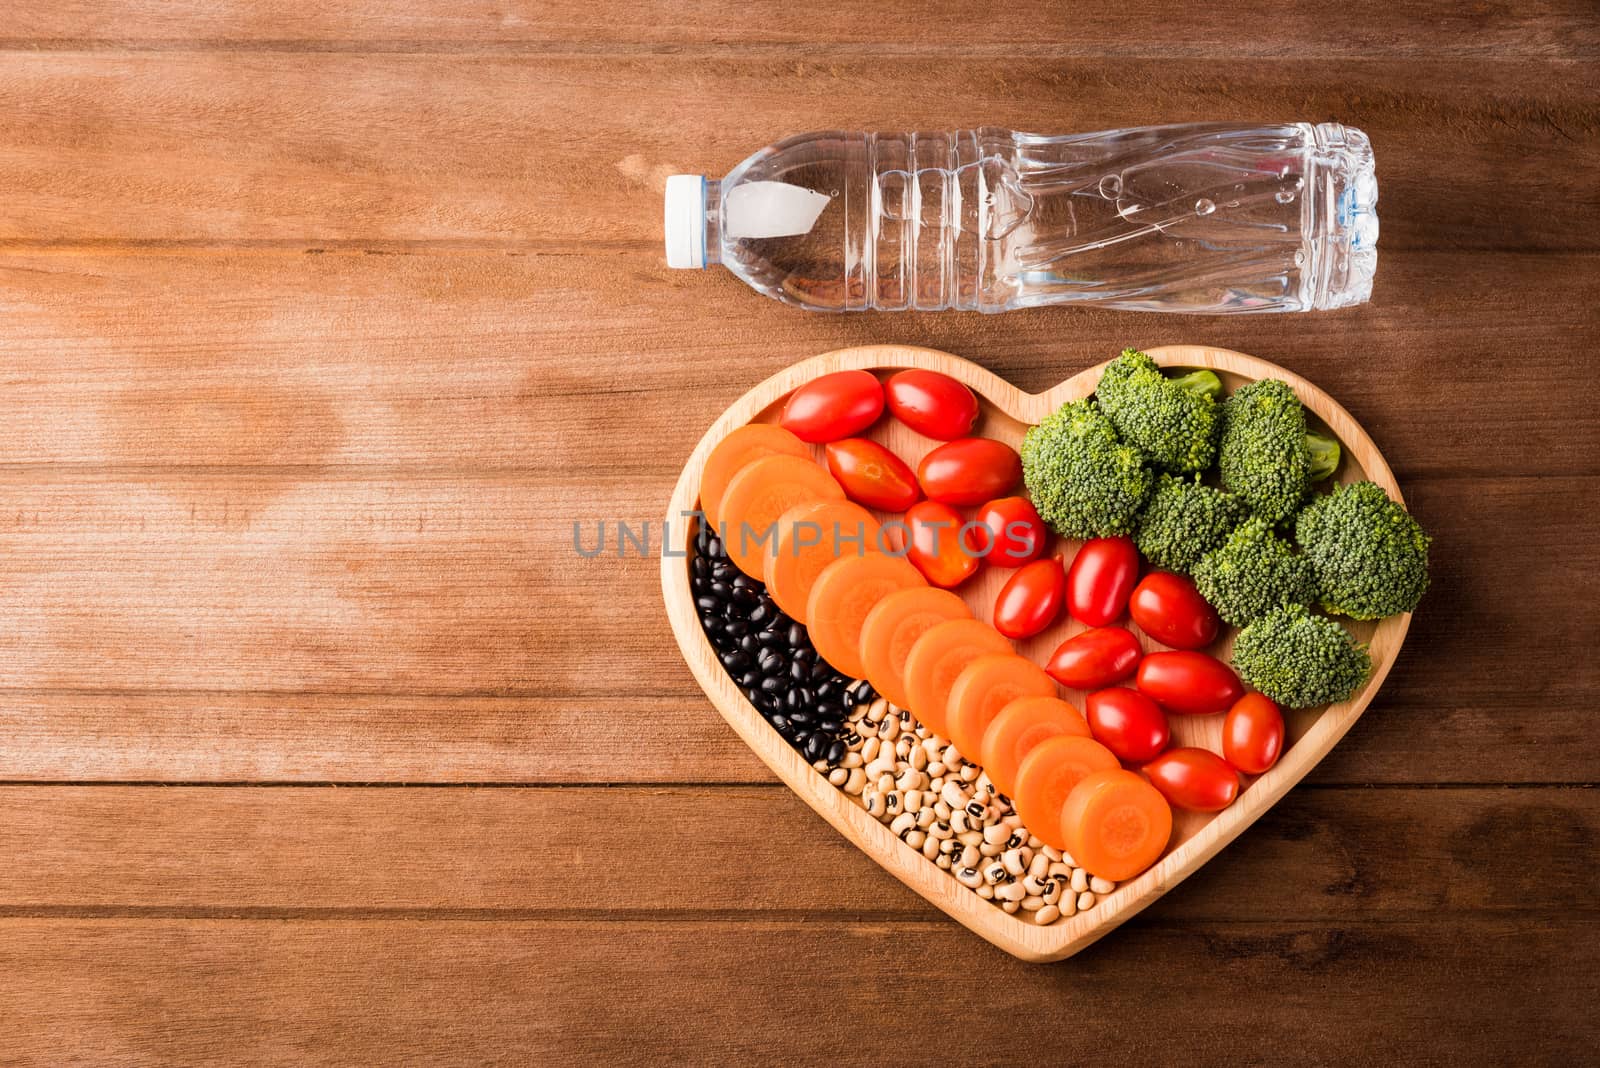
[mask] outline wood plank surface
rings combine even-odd
[[[1600,12],[1587,0],[1469,3],[1011,5],[813,3],[256,0],[15,0],[0,20],[0,744],[0,1061],[29,1064],[340,1063],[902,1063],[924,1048],[953,1063],[1585,1063],[1600,1044],[1600,898],[1595,730],[1600,416],[1583,387],[1600,320]],[[1127,344],[1211,343],[1272,359],[1325,387],[1373,434],[1435,542],[1433,585],[1383,692],[1327,762],[1203,871],[1081,957],[1053,969],[1020,965],[935,915],[778,787],[695,688],[662,619],[655,559],[576,556],[571,521],[658,521],[679,467],[709,422],[750,385],[803,356],[869,341],[943,347],[1038,391]],[[1343,121],[1374,136],[1384,232],[1373,303],[1340,313],[1210,319],[1053,308],[1004,316],[805,316],[755,295],[725,272],[671,272],[662,265],[658,213],[665,174],[724,171],[765,143],[806,129],[1006,126],[1055,132],[1202,119]]]
[[[11,786],[0,790],[0,918],[165,916],[534,918],[696,916],[742,922],[766,917],[807,915],[924,922],[937,916],[922,899],[883,872],[781,787],[331,788]],[[1374,923],[1478,917],[1550,916],[1600,919],[1600,877],[1591,861],[1600,833],[1600,791],[1570,788],[1395,788],[1379,790],[1301,787],[1206,867],[1131,923],[1227,922]],[[765,870],[771,857],[757,842],[771,842],[788,858],[780,879]]]
[[[1556,927],[1532,918],[1318,924],[1233,922],[1131,925],[1070,967],[1042,968],[1017,963],[944,923],[893,924],[811,917],[740,922],[669,921],[139,920],[35,919],[0,923],[1,1015],[35,1024],[12,1035],[7,1052],[19,1060],[54,1063],[341,1063],[399,1049],[429,1063],[549,1061],[593,1063],[776,1062],[882,1065],[926,1043],[957,1064],[987,1061],[998,1051],[1019,1061],[1161,1063],[1177,1048],[1203,1064],[1282,1059],[1305,1062],[1580,1064],[1591,1051],[1600,925],[1588,918]],[[1200,983],[1223,996],[1195,997]]]
[[[3,47],[20,49],[100,47],[105,49],[258,47],[379,51],[533,50],[563,45],[615,52],[654,47],[671,53],[854,45],[880,52],[934,51],[1001,58],[1048,49],[1051,55],[1156,55],[1185,58],[1302,56],[1397,57],[1595,56],[1600,44],[1591,8],[1580,0],[1557,0],[1512,4],[1440,5],[1357,0],[1335,6],[1270,4],[1258,0],[1230,5],[1226,17],[1204,6],[1176,6],[1156,0],[1134,0],[1110,6],[995,6],[979,10],[955,0],[909,5],[862,4],[853,0],[822,0],[802,6],[777,0],[704,0],[691,6],[667,0],[552,4],[531,0],[472,0],[434,7],[405,0],[312,0],[291,5],[262,5],[243,0],[130,0],[112,10],[93,0],[17,0],[9,9]]]
[[[638,259],[600,261],[612,270],[659,265],[663,176],[676,172],[720,174],[781,136],[816,128],[958,128],[983,124],[1065,132],[1198,120],[1338,119],[1371,135],[1378,159],[1384,249],[1595,250],[1600,236],[1572,220],[1600,213],[1600,62],[1592,60],[1257,60],[1226,64],[1148,59],[1018,60],[962,66],[959,93],[950,94],[951,62],[943,57],[720,56],[711,77],[700,58],[650,55],[454,56],[297,53],[12,53],[0,56],[0,243],[29,246],[50,242],[326,246],[379,242],[555,251],[570,255],[631,254]]]

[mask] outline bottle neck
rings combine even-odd
[[[722,181],[707,178],[704,182],[704,265],[708,267],[722,263]]]

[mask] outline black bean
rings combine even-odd
[[[781,630],[766,629],[758,634],[758,640],[763,646],[772,647],[786,646],[786,634]]]
[[[788,644],[792,647],[798,648],[809,645],[808,637],[803,626],[798,623],[792,623],[789,629],[787,637]]]
[[[731,638],[736,639],[742,637],[749,632],[749,624],[742,620],[738,619],[730,619],[723,624],[723,632]]]
[[[691,574],[697,578],[705,576],[709,572],[710,565],[703,555],[695,556],[691,561]],[[703,542],[697,542],[697,548],[703,546]]]
[[[773,649],[764,649],[761,653],[757,662],[759,668],[763,674],[768,676],[777,674],[783,670],[784,658]]]
[[[814,725],[815,719],[814,715],[810,711],[800,710],[795,710],[788,713],[790,721],[804,727],[810,727]]]
[[[829,765],[836,765],[842,760],[847,750],[845,743],[836,739],[829,746],[824,757]],[[826,732],[828,728],[824,725],[820,729]]]
[[[789,665],[789,676],[797,683],[806,681],[809,676],[809,671],[807,666],[803,661],[797,660],[792,660]]]
[[[720,538],[713,536],[708,541],[706,549],[706,555],[714,558],[723,556],[723,545]]]
[[[739,640],[738,647],[740,650],[748,655],[755,656],[760,647],[756,635],[751,634],[747,634]]]
[[[758,604],[748,612],[746,617],[752,625],[758,625],[766,623],[770,615],[764,605]]]
[[[833,667],[822,660],[818,660],[813,665],[811,671],[812,678],[819,681],[832,677],[834,673]]]
[[[813,686],[813,694],[814,698],[820,701],[833,696],[837,688],[836,680],[831,679],[825,679]],[[798,681],[802,676],[796,675],[795,677]]]
[[[835,718],[819,718],[817,724],[817,729],[822,732],[831,736],[837,734],[840,730],[842,726],[842,721]],[[835,763],[838,761],[830,761]]]
[[[723,581],[713,581],[709,587],[709,593],[721,601],[726,601],[729,597],[731,593],[731,586],[727,583]]]
[[[696,598],[695,603],[697,609],[704,613],[715,612],[721,608],[721,601],[715,597],[708,595],[703,595]]]
[[[742,688],[746,699],[752,704],[758,704],[761,696],[760,690],[753,686],[747,686]]]
[[[724,666],[730,673],[743,670],[750,665],[750,658],[745,654],[736,650],[731,650],[719,654],[719,658]]]
[[[827,738],[820,733],[812,732],[806,738],[804,745],[804,755],[808,761],[816,761],[824,755],[829,743]]]
[[[807,647],[796,649],[792,654],[792,658],[795,662],[799,662],[808,664],[815,659],[816,654],[813,649]]]
[[[777,693],[785,688],[785,682],[783,678],[779,677],[767,677],[762,680],[760,684],[761,690],[766,693]]]
[[[773,727],[781,732],[787,731],[789,725],[787,719],[781,713],[775,713],[768,716],[768,721]]]

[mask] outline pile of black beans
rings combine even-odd
[[[851,707],[877,698],[869,683],[844,676],[817,655],[804,626],[780,611],[761,583],[741,573],[726,556],[721,540],[703,523],[697,534],[690,563],[692,591],[701,625],[725,669],[750,701],[789,744],[813,764],[822,760],[830,767],[842,760],[848,748],[842,737]]]

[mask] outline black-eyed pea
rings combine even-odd
[[[942,778],[945,774],[947,770],[946,766],[940,761],[935,760],[928,763],[924,770],[931,778]]]
[[[961,867],[956,869],[956,878],[963,885],[974,889],[983,884],[983,876],[976,868]]]
[[[1089,889],[1097,895],[1103,895],[1111,893],[1115,889],[1115,885],[1112,881],[1096,876],[1092,876],[1089,882]]]
[[[1047,844],[1040,849],[1046,857],[1052,862],[1059,862],[1063,859],[1060,851],[1054,847]]]
[[[1004,881],[1007,874],[1002,864],[990,862],[982,870],[982,878],[991,885]]]
[[[919,814],[923,807],[923,792],[919,789],[907,789],[904,794],[904,804],[905,810],[914,814]]]
[[[977,867],[980,863],[982,859],[978,849],[970,845],[962,847],[961,858],[962,867]]]
[[[866,784],[866,774],[861,768],[851,768],[848,773],[847,779],[843,787],[844,792],[853,796],[860,796]]]
[[[908,757],[909,762],[912,768],[920,772],[924,770],[928,765],[928,756],[924,747],[919,745],[912,747]]]
[[[912,813],[900,812],[893,820],[890,825],[890,830],[898,836],[902,836],[915,828],[915,817]]]
[[[841,760],[840,767],[847,769],[858,768],[864,766],[864,762],[859,751],[848,751]]]
[[[959,768],[964,762],[961,755],[953,743],[950,743],[945,749],[941,755],[941,759],[947,768]]]
[[[1028,911],[1036,911],[1044,907],[1044,902],[1041,896],[1035,895],[1027,895],[1022,898],[1020,903],[1023,910]]]
[[[1030,873],[1023,877],[1019,885],[1023,886],[1029,894],[1043,896],[1050,887],[1054,885],[1052,881],[1036,877]]]
[[[1068,865],[1059,861],[1054,861],[1048,865],[1047,873],[1050,877],[1070,880],[1073,869]]]
[[[1097,902],[1096,895],[1088,891],[1077,894],[1076,907],[1077,905],[1077,911],[1082,912],[1093,908]]]
[[[999,885],[995,891],[996,897],[1002,900],[1017,902],[1027,895],[1021,883],[1013,883]]]
[[[1030,848],[1036,851],[1042,848],[1044,844],[1043,841],[1036,836],[1030,836],[1027,843]]]
[[[1001,903],[1001,907],[1007,914],[1016,914],[1019,910],[1019,905],[1013,901],[1005,901]]]
[[[967,813],[962,809],[954,809],[951,814],[949,821],[952,828],[958,835],[969,830]]]
[[[1029,864],[1028,873],[1038,879],[1042,879],[1047,876],[1050,863],[1049,858],[1042,853],[1036,853]]]
[[[952,810],[950,806],[941,800],[935,800],[933,804],[933,808],[941,820],[948,820],[952,814]]]
[[[975,765],[968,764],[962,767],[960,774],[960,778],[965,782],[972,783],[977,779],[982,770]]]
[[[930,860],[941,859],[948,859],[939,852],[939,840],[930,836],[925,838],[920,848],[924,857]]]
[[[844,785],[848,778],[848,769],[837,767],[828,772],[827,777],[830,784],[836,787]]]
[[[875,760],[878,755],[881,745],[880,741],[875,737],[870,737],[865,739],[859,751],[864,762],[871,762]]]
[[[1072,890],[1076,893],[1082,893],[1088,890],[1089,886],[1089,874],[1085,869],[1079,868],[1075,868],[1072,874],[1070,883]]]
[[[987,900],[993,900],[995,893],[994,888],[986,884],[981,884],[976,889],[978,896]]]
[[[951,858],[946,854],[940,854],[935,861],[937,867],[946,870],[950,870],[952,866]]]
[[[888,702],[884,699],[880,697],[872,702],[868,709],[866,718],[872,722],[878,722],[885,718],[889,710]]]
[[[1057,905],[1063,897],[1064,885],[1060,880],[1048,879],[1044,881],[1044,889],[1040,895],[1048,905]]]
[[[1009,836],[1009,829],[1002,824],[996,823],[991,823],[984,828],[984,836],[986,844],[1001,846]]]
[[[916,828],[914,824],[912,828],[904,834],[904,839],[907,844],[915,849],[921,850],[927,839],[926,833]]]
[[[875,785],[878,791],[882,794],[886,794],[895,789],[895,784],[892,769],[881,772],[875,777]]]
[[[1076,913],[1076,896],[1068,893],[1062,896],[1058,904],[1062,914],[1065,917],[1070,917]]]
[[[940,820],[933,823],[929,829],[929,833],[935,837],[941,839],[949,839],[953,838],[953,832],[948,823],[944,821]]]
[[[936,814],[931,807],[924,807],[916,813],[917,825],[919,829],[926,831],[936,822],[937,818]]]
[[[982,837],[981,832],[973,830],[968,830],[954,836],[964,845],[980,846],[982,843]]]
[[[1040,925],[1048,925],[1053,923],[1061,917],[1061,910],[1055,904],[1046,904],[1033,914],[1035,922]]]
[[[901,723],[898,718],[889,717],[884,719],[880,725],[879,736],[884,742],[892,742],[898,737],[901,727]]]
[[[1003,851],[1002,844],[992,844],[986,841],[978,847],[981,855],[985,857],[999,857]]]
[[[1076,861],[1070,854],[1063,850],[1060,859],[1062,863],[1074,868],[1078,867]]]

